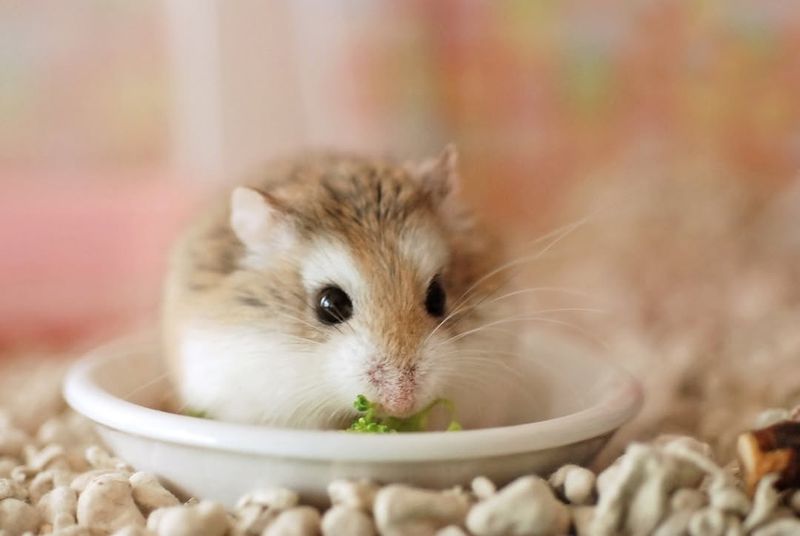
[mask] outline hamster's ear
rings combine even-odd
[[[458,193],[460,186],[460,178],[458,170],[458,155],[455,145],[450,142],[437,157],[427,159],[415,165],[406,167],[421,183],[423,187],[432,197],[436,202],[440,202],[452,194]]]
[[[262,251],[266,249],[270,249],[287,238],[289,233],[288,224],[285,219],[285,215],[274,199],[266,194],[247,187],[237,187],[232,192],[230,204],[230,225],[236,235],[245,246],[254,251]]]

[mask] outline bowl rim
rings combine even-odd
[[[323,461],[360,461],[376,463],[470,459],[511,455],[559,447],[607,435],[632,418],[639,410],[643,401],[642,388],[638,381],[622,368],[584,351],[582,358],[600,362],[612,372],[611,390],[598,403],[580,411],[546,420],[508,426],[450,432],[439,431],[397,434],[357,434],[334,430],[302,430],[217,421],[180,415],[145,407],[118,397],[101,388],[93,379],[93,373],[111,361],[119,359],[123,349],[130,353],[142,339],[122,338],[97,348],[72,365],[65,378],[63,388],[64,398],[74,410],[104,427],[144,438],[180,445],[254,455]]]

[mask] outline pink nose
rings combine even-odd
[[[381,405],[386,412],[392,416],[403,417],[410,415],[413,411],[416,402],[415,393],[417,385],[416,367],[414,365],[401,368],[388,364],[383,360],[375,362],[368,372],[369,380],[376,390]]]
[[[403,417],[411,414],[414,408],[415,402],[414,394],[411,390],[399,389],[397,390],[390,390],[381,394],[380,399],[381,404],[386,412],[394,416]]]

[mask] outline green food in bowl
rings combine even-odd
[[[198,418],[202,418],[204,419],[209,418],[206,412],[202,410],[198,410],[193,408],[187,408],[183,410],[182,414],[186,416]]]
[[[363,395],[358,395],[353,404],[354,408],[361,413],[347,430],[352,432],[373,433],[418,432],[427,430],[429,416],[437,406],[442,406],[450,415],[450,422],[446,430],[451,431],[462,430],[461,425],[454,419],[455,409],[452,401],[445,399],[437,399],[417,413],[405,418],[394,417],[386,414],[379,403],[370,401]],[[198,418],[209,418],[205,411],[192,408],[187,408],[182,411],[183,415]]]
[[[385,433],[426,431],[428,419],[431,413],[436,407],[441,405],[449,412],[451,420],[446,431],[456,431],[462,429],[460,424],[454,419],[455,409],[452,401],[445,399],[437,399],[417,413],[405,418],[393,417],[385,414],[378,403],[369,401],[364,395],[358,395],[353,404],[354,408],[362,414],[349,426],[348,431],[364,433]]]

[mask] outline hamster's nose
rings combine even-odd
[[[380,402],[384,409],[391,415],[397,417],[406,417],[412,415],[416,400],[412,388],[398,388],[386,390],[381,393]]]
[[[417,375],[415,366],[398,367],[380,360],[368,372],[369,379],[376,389],[379,402],[386,412],[393,416],[400,417],[406,417],[412,414],[416,403]]]

